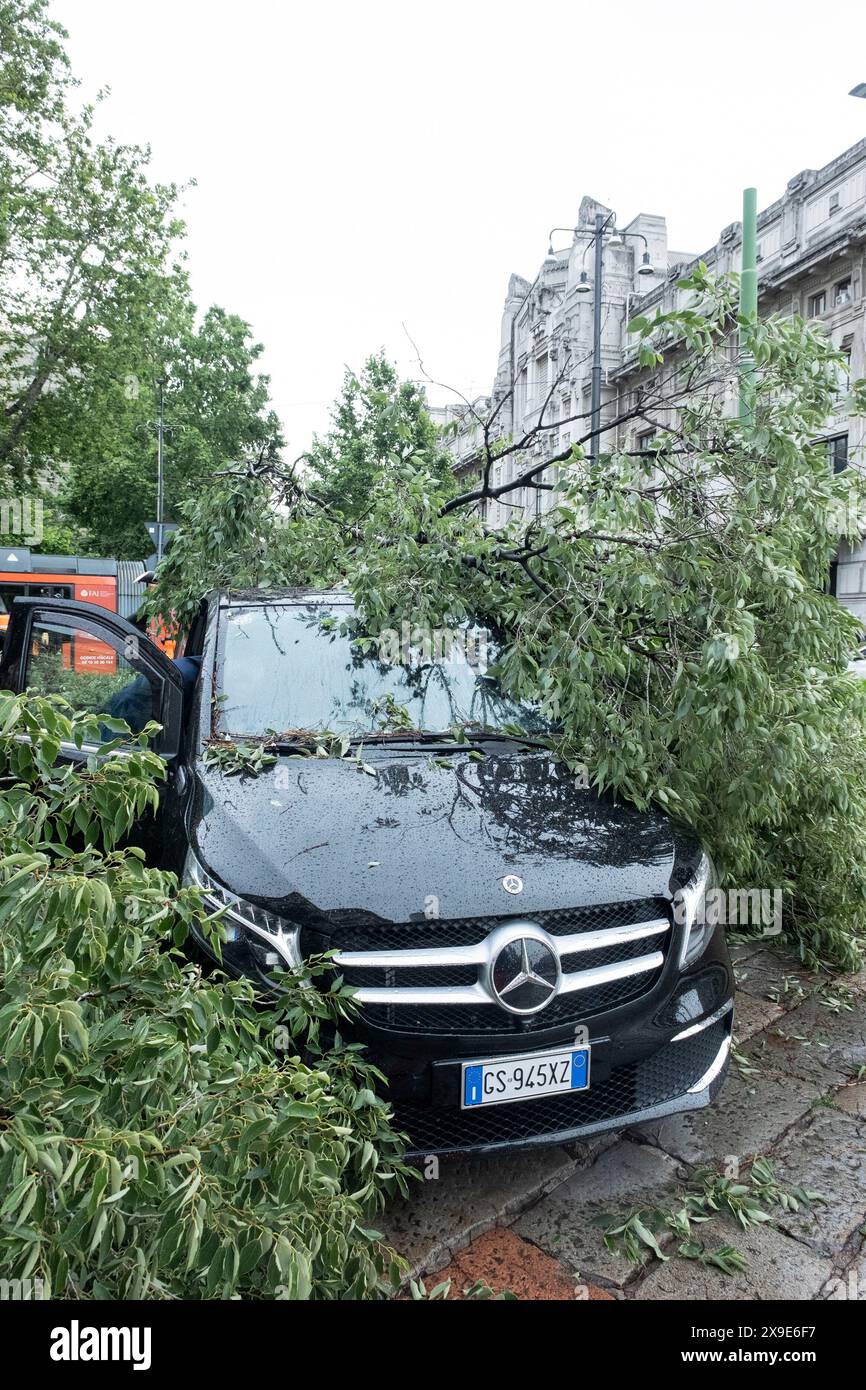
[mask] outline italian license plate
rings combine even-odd
[[[548,1095],[587,1089],[589,1085],[590,1061],[590,1046],[582,1046],[578,1048],[462,1062],[461,1095],[461,1108],[521,1101]]]

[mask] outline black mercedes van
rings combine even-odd
[[[0,672],[2,688],[59,690],[81,708],[106,709],[104,682],[114,691],[134,681],[162,730],[155,746],[169,765],[151,852],[203,890],[210,904],[227,907],[224,967],[272,986],[274,972],[330,949],[362,1008],[354,1031],[386,1074],[397,1121],[419,1154],[521,1147],[562,1141],[709,1104],[722,1083],[731,1043],[732,975],[722,927],[707,923],[701,902],[714,883],[712,864],[695,839],[658,812],[643,812],[598,796],[549,756],[536,711],[510,702],[465,646],[390,657],[352,639],[352,599],[344,592],[283,591],[215,593],[205,602],[187,637],[186,654],[200,659],[200,676],[189,699],[175,664],[124,619],[87,603],[29,598],[14,602]],[[259,737],[272,731],[276,761],[257,775],[230,775],[205,758],[213,739]],[[298,757],[298,731],[330,730],[348,740],[348,756]],[[77,760],[92,750],[69,747],[60,756]],[[384,728],[383,710],[402,716]],[[87,662],[68,659],[78,643]]]

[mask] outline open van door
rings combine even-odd
[[[136,735],[150,719],[162,726],[151,747],[166,760],[176,759],[181,743],[183,719],[183,682],[176,667],[161,650],[126,619],[86,602],[56,598],[18,597],[11,606],[0,665],[0,689],[45,695],[60,694],[78,712],[123,718]],[[110,650],[114,659],[101,669],[87,668],[69,658],[77,647],[91,648],[95,642]],[[62,746],[61,757],[78,759],[94,751],[94,746],[79,748]],[[106,740],[116,736],[106,729]]]

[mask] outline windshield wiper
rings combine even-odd
[[[485,741],[509,742],[533,747],[548,748],[548,744],[539,738],[528,735],[521,735],[498,730],[466,729],[464,739],[457,739],[451,731],[405,730],[383,730],[371,731],[363,735],[351,736],[350,741],[351,746],[387,743],[421,743],[458,748]]]
[[[313,756],[315,749],[315,742],[312,740],[279,738],[267,740],[265,746],[267,750],[283,754],[299,753],[305,756]]]
[[[513,742],[535,747],[548,748],[549,744],[541,737],[507,732],[498,730],[466,730],[466,741],[480,742],[485,741]]]
[[[447,731],[439,733],[427,730],[405,729],[395,730],[375,730],[356,735],[349,736],[350,746],[365,744],[400,742],[454,742]]]
[[[512,743],[522,746],[548,749],[550,744],[540,737],[501,730],[491,730],[479,728],[466,728],[461,730],[463,737],[457,738],[451,730],[405,729],[383,729],[367,731],[361,734],[329,735],[327,740],[313,732],[299,731],[296,735],[286,734],[267,737],[265,747],[278,753],[311,756],[315,753],[317,745],[338,744],[344,739],[343,747],[355,750],[362,746],[408,746],[417,745],[443,747],[457,749],[485,742]]]

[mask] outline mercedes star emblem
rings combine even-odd
[[[529,924],[520,924],[511,929],[503,927],[500,939],[493,944],[492,959],[488,977],[490,989],[498,1004],[504,1009],[515,1014],[530,1015],[542,1010],[557,994],[561,980],[560,960],[554,944],[546,938],[546,934]],[[532,935],[523,934],[528,928]]]
[[[501,881],[505,891],[511,894],[518,894],[522,892],[524,886],[523,881],[518,875],[510,874],[503,877]]]

